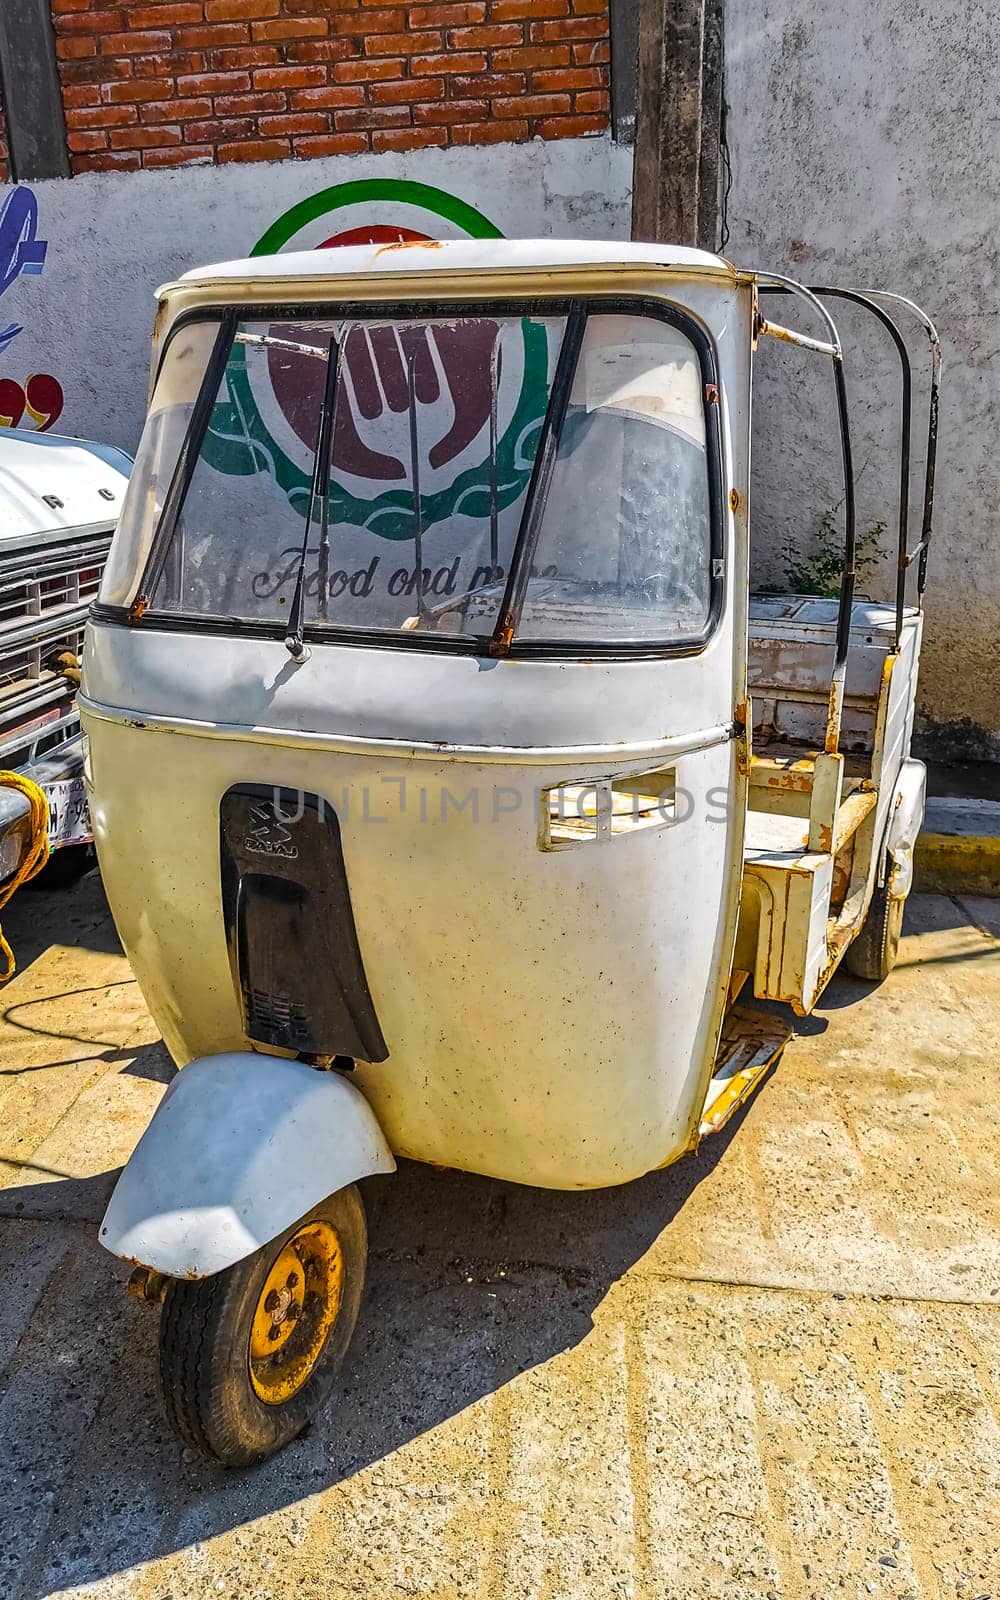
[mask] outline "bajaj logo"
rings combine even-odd
[[[298,858],[299,851],[291,842],[291,832],[267,807],[259,804],[250,807],[250,831],[243,841],[244,849],[249,852],[270,856],[278,856],[292,860]]]

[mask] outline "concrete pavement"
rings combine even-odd
[[[339,1400],[305,1439],[255,1472],[222,1474],[185,1458],[160,1424],[153,1387],[157,1315],[124,1294],[127,1270],[96,1246],[95,1225],[118,1167],[150,1114],[172,1070],[114,938],[95,874],[67,893],[19,893],[4,917],[23,969],[0,998],[0,1591],[16,1600],[62,1595],[167,1600],[214,1596],[453,1600],[840,1600],[840,1596],[1000,1600],[1000,1160],[995,1107],[1000,1001],[1000,900],[913,899],[899,969],[878,991],[840,977],[739,1121],[678,1166],[620,1190],[562,1196],[411,1166],[367,1189],[372,1249],[369,1289]]]

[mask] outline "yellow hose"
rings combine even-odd
[[[44,791],[33,781],[16,772],[0,770],[0,787],[14,788],[26,796],[30,803],[31,840],[29,848],[20,866],[9,882],[0,889],[0,910],[4,907],[18,887],[38,873],[47,862],[50,852],[48,833],[49,803]],[[0,955],[6,966],[0,973],[0,985],[7,983],[16,972],[16,961],[12,950],[0,927]]]

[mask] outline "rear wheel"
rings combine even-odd
[[[889,880],[892,863],[888,857],[883,865],[884,881],[882,885],[876,884],[867,914],[861,928],[845,953],[844,964],[855,977],[876,983],[884,981],[892,971],[897,958],[904,912],[905,900],[892,897],[889,891]]]
[[[282,1447],[302,1431],[325,1403],[346,1353],[361,1303],[367,1243],[364,1210],[355,1185],[327,1199],[268,1245],[214,1277],[195,1281],[171,1280],[164,1301],[160,1332],[159,1387],[167,1421],[182,1442],[200,1454],[232,1466],[245,1466]]]

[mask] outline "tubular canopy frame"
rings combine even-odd
[[[853,467],[849,487],[846,480],[850,457],[843,369],[842,347],[834,325],[820,302],[825,298],[838,298],[867,310],[889,333],[899,358],[901,378],[901,424],[894,641],[894,650],[899,650],[905,602],[906,574],[918,556],[917,592],[918,606],[925,590],[928,550],[931,541],[942,355],[940,338],[931,319],[914,302],[889,291],[813,286],[809,290],[775,274],[759,274],[759,289],[773,293],[798,293],[811,302],[834,331],[834,341],[828,346],[759,319],[758,331],[831,355],[835,365],[842,444],[845,440],[845,559],[838,614],[837,648],[831,697],[831,722],[828,728],[827,751],[837,748],[830,742],[835,709],[838,735],[843,693],[842,685],[837,706],[835,700],[838,670],[846,661],[855,573],[855,505]],[[884,300],[905,308],[924,326],[931,348],[931,374],[929,395],[925,474],[920,540],[910,549],[908,536],[912,431],[912,368],[908,345],[896,322],[879,302]]]
[[[829,355],[832,359],[838,411],[844,482],[845,528],[845,552],[838,606],[834,668],[832,674],[824,749],[828,755],[838,752],[846,681],[846,672],[856,575],[856,530],[855,485],[842,345],[836,323],[816,292],[781,274],[755,273],[758,288],[769,292],[797,295],[808,302],[822,319],[829,335],[829,342],[818,341],[778,325],[770,325],[758,314],[756,329],[758,336],[765,334]]]
[[[942,362],[941,341],[930,318],[910,300],[888,291],[817,287],[812,291],[819,296],[837,297],[861,306],[872,314],[889,332],[900,358],[901,370],[901,452],[899,541],[898,545],[895,644],[898,649],[902,626],[906,573],[919,555],[917,591],[918,604],[925,590],[927,557],[931,537],[938,423],[938,408]],[[912,368],[908,347],[898,325],[878,303],[882,299],[904,306],[919,320],[927,333],[931,349],[931,374],[929,395],[925,477],[920,540],[911,550],[908,543],[909,485],[912,436]]]
[[[931,539],[939,411],[939,398],[943,360],[941,339],[932,320],[915,302],[895,292],[880,290],[865,291],[868,298],[877,301],[887,301],[904,308],[920,323],[927,335],[931,351],[931,372],[929,392],[927,444],[926,451],[924,493],[920,543],[908,553],[907,566],[919,555],[918,580],[918,597],[922,597],[926,583],[927,556]]]

